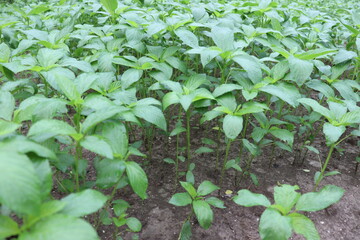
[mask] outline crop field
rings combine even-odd
[[[356,0],[160,0],[88,0],[10,1],[0,0],[0,240],[137,240],[251,240],[260,239],[271,240],[304,239],[351,240],[360,239],[360,111],[360,2]]]

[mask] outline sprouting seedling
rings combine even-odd
[[[217,97],[216,99],[220,106],[216,107],[202,116],[201,122],[208,121],[220,116],[224,115],[222,128],[224,132],[227,139],[226,150],[222,168],[221,167],[220,185],[222,185],[224,175],[225,171],[231,144],[239,135],[243,129],[243,116],[249,114],[263,111],[269,108],[265,105],[254,101],[250,101],[243,104],[237,104],[235,96],[230,92],[237,89],[231,85],[225,84],[220,86],[214,91],[213,95]]]
[[[191,205],[191,211],[184,223],[183,229],[180,235],[191,235],[191,227],[186,227],[189,223],[194,213],[201,227],[208,229],[211,225],[213,221],[213,212],[211,206],[219,208],[225,208],[223,201],[215,197],[205,197],[210,194],[216,190],[221,189],[209,181],[203,181],[196,190],[192,184],[188,182],[180,182],[181,186],[186,190],[186,192],[174,194],[168,202],[176,206],[184,206]]]
[[[297,100],[301,103],[312,108],[316,112],[320,114],[326,118],[328,122],[323,123],[323,132],[325,136],[327,145],[330,147],[327,158],[321,168],[320,172],[316,173],[315,178],[315,184],[314,191],[316,189],[323,178],[328,164],[331,158],[331,156],[335,147],[347,138],[359,133],[355,131],[346,136],[342,138],[341,137],[344,133],[347,127],[356,124],[360,124],[360,110],[358,107],[354,107],[348,110],[348,108],[346,105],[336,102],[328,101],[329,109],[322,106],[316,101],[312,99],[307,98],[304,98]]]
[[[172,91],[163,96],[163,109],[166,110],[170,105],[180,103],[182,108],[186,113],[186,126],[187,160],[187,165],[188,167],[191,161],[190,136],[191,131],[190,126],[190,120],[192,112],[191,107],[192,103],[200,100],[207,99],[213,99],[212,95],[207,89],[199,87],[202,85],[208,83],[206,75],[202,74],[197,74],[189,76],[182,87],[179,82],[165,81],[161,82],[162,86],[163,85]]]
[[[285,184],[274,188],[274,199],[275,203],[271,204],[267,197],[261,194],[257,194],[253,193],[248,190],[242,190],[238,191],[238,195],[233,199],[236,204],[247,207],[258,206],[263,206],[267,208],[261,215],[259,227],[259,231],[261,239],[267,239],[286,240],[291,237],[293,231],[298,234],[303,235],[306,239],[310,240],[321,239],[312,220],[299,212],[299,211],[310,212],[318,211],[326,208],[334,204],[340,200],[345,192],[342,188],[332,185],[328,185],[326,186],[318,192],[311,192],[303,194],[296,192],[300,189],[297,185],[293,186]]]
[[[100,214],[100,218],[101,222],[105,225],[109,225],[113,223],[116,227],[114,233],[113,231],[113,236],[115,240],[120,235],[119,230],[119,228],[124,226],[125,224],[127,227],[126,231],[137,232],[141,231],[142,225],[140,221],[137,218],[133,217],[128,217],[128,215],[127,211],[130,207],[129,203],[123,200],[119,199],[120,200],[115,200],[111,202],[111,208],[113,209],[113,213],[108,211],[104,209]]]
[[[272,164],[274,159],[274,149],[276,144],[279,147],[288,151],[291,151],[293,145],[294,139],[294,133],[287,129],[281,128],[281,125],[285,125],[289,123],[280,120],[276,118],[272,118],[269,120],[263,112],[258,113],[253,114],[255,118],[259,123],[260,127],[254,127],[254,128],[251,134],[252,138],[258,143],[267,135],[270,134],[274,138],[273,142],[274,144],[272,150],[272,155],[269,162],[269,168]],[[277,142],[277,139],[282,140]]]

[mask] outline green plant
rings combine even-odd
[[[52,189],[52,173],[49,160],[56,161],[56,157],[53,152],[23,137],[17,137],[8,139],[2,141],[0,145],[0,172],[1,184],[0,198],[1,208],[0,221],[1,225],[0,234],[0,238],[15,237],[19,239],[37,239],[41,238],[48,239],[99,239],[95,230],[92,226],[80,217],[93,213],[100,209],[107,202],[107,197],[100,192],[95,190],[89,189],[76,193],[71,194],[59,200],[52,199],[50,193]],[[21,219],[21,226],[19,223],[17,219]],[[31,155],[32,151],[35,155]]]
[[[262,214],[260,219],[259,230],[261,239],[276,240],[288,239],[292,236],[292,232],[302,235],[307,239],[321,239],[312,220],[299,212],[299,211],[310,212],[318,211],[326,208],[339,201],[342,197],[345,191],[343,189],[333,185],[328,185],[317,192],[311,192],[303,194],[296,192],[300,189],[297,185],[293,186],[285,184],[274,188],[274,199],[275,203],[271,204],[267,197],[261,194],[257,194],[253,193],[248,190],[240,190],[237,195],[233,199],[236,204],[247,207],[258,206],[263,206],[267,208]]]
[[[213,212],[210,207],[213,206],[219,208],[225,208],[223,202],[219,199],[215,197],[205,197],[214,191],[220,189],[209,181],[203,181],[196,190],[192,184],[188,182],[180,182],[181,186],[186,190],[186,192],[174,194],[168,202],[176,206],[184,206],[191,205],[191,211],[184,223],[182,230],[180,234],[180,240],[182,235],[191,236],[191,231],[190,222],[194,213],[201,227],[208,229],[211,225],[213,221]]]

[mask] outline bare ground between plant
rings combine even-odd
[[[201,228],[194,218],[192,222],[192,239],[215,240],[245,240],[260,239],[258,232],[259,219],[265,208],[259,207],[248,208],[239,206],[232,201],[231,196],[225,194],[226,189],[233,191],[233,196],[239,190],[245,188],[257,193],[262,193],[272,200],[273,187],[279,184],[299,185],[301,193],[312,191],[314,173],[319,170],[319,157],[313,153],[309,153],[303,165],[292,165],[294,158],[294,153],[282,151],[276,151],[276,162],[269,168],[270,149],[265,149],[263,154],[254,160],[251,171],[256,174],[259,180],[259,186],[255,186],[248,178],[242,181],[240,186],[235,189],[234,184],[235,170],[226,171],[226,178],[220,192],[216,192],[225,203],[226,209],[214,209],[214,221],[211,227],[207,230]],[[174,159],[175,151],[175,138],[171,144],[167,144],[167,136],[157,136],[154,140],[153,156],[151,161],[145,162],[144,167],[149,179],[148,196],[147,200],[142,200],[128,187],[119,190],[114,199],[123,199],[129,202],[131,208],[128,212],[130,216],[137,217],[142,223],[143,227],[138,239],[155,240],[177,240],[182,224],[190,211],[189,207],[175,207],[167,202],[175,192],[184,192],[179,186],[174,190],[174,166],[163,162],[164,158],[170,157]],[[348,240],[360,239],[360,173],[354,174],[356,156],[360,153],[354,141],[349,141],[340,144],[345,151],[341,154],[336,152],[333,156],[327,170],[338,170],[342,175],[331,176],[324,179],[321,185],[332,184],[343,187],[346,191],[341,201],[325,210],[305,214],[313,220],[322,239],[333,240],[341,239]],[[220,174],[214,171],[215,167],[215,153],[193,155],[193,160],[196,165],[194,172],[196,186],[205,179],[218,184]],[[192,151],[204,145],[200,142],[202,137],[216,138],[215,133],[211,136],[202,128],[192,130]],[[114,226],[99,225],[98,232],[101,239],[106,240],[114,239],[113,234]],[[320,158],[324,159],[327,153],[327,149],[322,138],[316,140],[314,144],[320,151]],[[238,145],[234,143],[231,150],[230,159],[238,156]],[[124,240],[130,240],[134,234],[121,229]],[[93,169],[89,169],[88,174],[89,179],[95,179],[96,174]],[[88,160],[92,160],[94,154],[85,154]],[[293,235],[292,239],[305,239],[298,235]],[[179,179],[185,182],[185,176]]]

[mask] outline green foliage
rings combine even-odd
[[[180,182],[181,186],[187,191],[182,193],[175,193],[168,202],[176,206],[184,206],[191,205],[192,212],[189,217],[185,222],[181,231],[180,236],[191,235],[191,229],[186,225],[193,212],[194,213],[201,227],[208,229],[211,225],[213,221],[213,212],[210,206],[213,206],[219,208],[225,208],[222,201],[215,197],[205,197],[220,188],[213,184],[209,181],[203,181],[196,190],[192,184],[188,182]]]
[[[9,211],[2,211],[0,217],[0,239],[11,237],[21,239],[98,239],[95,229],[79,217],[98,212],[102,224],[114,224],[114,239],[120,237],[122,231],[139,232],[142,226],[140,221],[126,213],[130,205],[116,196],[126,186],[142,200],[146,199],[149,182],[147,173],[152,170],[151,163],[156,160],[154,144],[161,141],[164,163],[174,167],[174,188],[179,182],[186,192],[174,194],[169,202],[177,206],[190,206],[201,227],[208,229],[214,220],[211,206],[224,209],[224,202],[210,194],[227,182],[226,171],[236,171],[235,185],[240,185],[242,178],[250,178],[255,185],[261,184],[263,176],[256,176],[251,170],[253,160],[266,152],[270,168],[282,151],[290,152],[303,163],[309,150],[321,156],[314,139],[325,138],[329,151],[314,179],[314,192],[301,195],[295,186],[284,185],[275,189],[273,206],[266,197],[241,189],[233,201],[244,206],[260,205],[266,207],[260,222],[260,236],[267,239],[288,239],[293,231],[310,239],[319,239],[318,234],[311,220],[296,211],[316,211],[327,207],[341,198],[343,191],[335,186],[325,186],[321,191],[315,192],[324,178],[337,174],[337,171],[326,172],[334,151],[346,138],[359,137],[360,111],[360,18],[358,1],[290,1],[190,1],[186,0],[136,1],[103,0],[97,1],[54,1],[0,1],[0,206]],[[220,173],[218,186],[204,180],[198,188],[194,188],[197,171],[203,171],[196,162],[204,156],[216,156],[215,168],[205,170]],[[191,239],[191,215],[183,224],[179,239]],[[191,149],[193,142],[200,139],[191,139],[196,127],[207,134],[197,149]],[[65,195],[62,199],[52,200],[51,192],[57,188]],[[89,179],[88,168],[96,170],[96,177]],[[176,146],[176,152],[166,151],[163,146],[170,149]],[[89,162],[89,151],[96,157]],[[105,196],[93,187],[110,194]],[[230,160],[234,151],[238,151],[237,156]]]
[[[342,197],[345,191],[342,188],[331,185],[326,186],[318,192],[310,192],[302,195],[298,192],[299,188],[297,185],[293,186],[285,184],[274,188],[274,199],[275,203],[272,205],[265,195],[253,193],[247,190],[240,190],[237,195],[233,199],[236,204],[247,207],[256,206],[263,206],[267,208],[261,215],[259,227],[259,232],[262,239],[289,239],[291,236],[293,231],[303,236],[307,239],[321,239],[313,223],[309,218],[302,214],[298,213],[298,211],[318,211],[326,208],[339,201]]]

